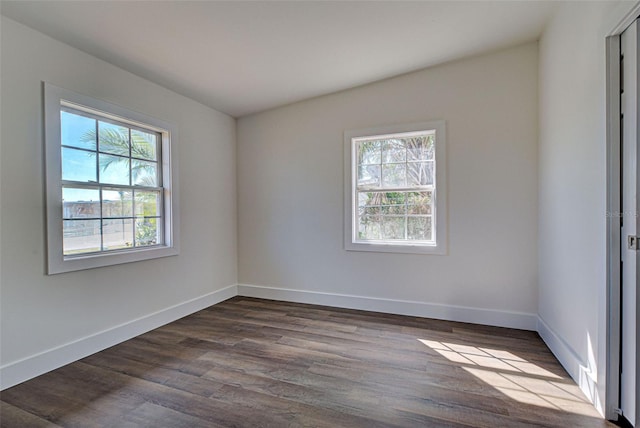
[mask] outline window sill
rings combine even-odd
[[[381,243],[347,242],[345,245],[345,250],[350,251],[378,252],[389,253],[423,254],[428,255],[447,255],[447,249],[443,244],[435,245],[416,245],[387,243]]]
[[[166,257],[178,255],[180,250],[176,247],[158,246],[151,248],[147,248],[136,250],[117,251],[106,253],[93,254],[84,256],[80,255],[74,256],[63,256],[49,259],[48,274],[56,274],[108,266]]]

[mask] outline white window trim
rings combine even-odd
[[[47,271],[49,275],[177,255],[179,254],[179,212],[177,156],[177,128],[171,124],[128,109],[123,107],[90,97],[44,82],[45,152],[45,175],[47,242]],[[88,108],[99,112],[106,117],[116,119],[123,122],[152,129],[162,134],[162,169],[164,193],[164,245],[157,246],[83,255],[63,256],[63,249],[61,134],[60,110],[64,103]]]
[[[347,251],[364,251],[398,253],[408,253],[446,255],[448,250],[447,200],[446,145],[446,124],[444,120],[386,126],[366,129],[346,130],[344,134],[344,246]],[[357,168],[354,168],[353,161],[355,157],[355,146],[352,139],[381,135],[417,132],[435,129],[436,135],[435,154],[436,176],[435,180],[436,184],[434,210],[436,244],[427,245],[422,243],[408,244],[404,241],[396,243],[391,241],[370,243],[358,242],[355,235],[356,227],[356,219],[355,215]]]

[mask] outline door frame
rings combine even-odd
[[[606,321],[607,325],[605,386],[606,390],[605,405],[605,418],[616,422],[619,417],[620,389],[621,301],[621,231],[620,227],[621,203],[621,167],[620,158],[621,152],[620,99],[620,36],[625,29],[637,19],[640,14],[640,3],[635,5],[615,27],[611,30],[606,38],[606,184],[607,188],[606,209],[606,226],[607,230],[606,251],[606,271],[607,275],[606,294]],[[640,378],[640,356],[637,349],[640,343],[640,329],[636,329],[636,389]],[[640,428],[640,396],[636,395],[636,427]],[[636,319],[640,319],[640,305],[636,302]],[[640,293],[637,293],[637,300],[640,300]]]
[[[606,38],[606,76],[607,148],[606,152],[607,184],[607,202],[606,213],[607,241],[607,287],[606,316],[607,324],[606,347],[607,351],[606,374],[605,419],[618,421],[618,410],[620,399],[620,361],[621,329],[620,323],[621,307],[620,303],[621,289],[621,253],[620,249],[621,241],[621,233],[619,217],[621,209],[621,171],[620,154],[621,150],[620,99],[620,33]]]

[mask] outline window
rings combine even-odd
[[[417,253],[446,254],[445,127],[443,121],[345,132],[345,196],[345,249],[350,250]]]
[[[121,107],[88,97],[45,83],[45,122],[47,217],[48,273],[52,274],[174,255],[178,253],[177,208],[177,197],[172,178],[175,173],[175,155],[172,151],[176,131],[171,125]]]

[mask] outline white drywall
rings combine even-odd
[[[467,308],[506,314],[501,324],[514,325],[509,319],[514,312],[526,319],[537,312],[537,43],[529,44],[420,71],[377,83],[290,105],[238,120],[239,290],[264,296],[277,295],[282,288],[291,296],[337,295],[336,303],[345,302],[344,295],[406,302],[410,307],[439,307],[438,314]],[[343,130],[434,120],[445,119],[447,130],[449,225],[449,250],[446,256],[345,251],[343,245]],[[398,307],[397,301],[388,307]]]
[[[542,321],[540,331],[552,350],[600,411],[604,405],[606,345],[606,145],[605,82],[605,37],[636,2],[564,2],[559,8],[546,29],[540,42],[539,63],[540,106],[539,174],[539,315]]]
[[[1,210],[1,302],[0,329],[1,344],[0,363],[3,373],[12,379],[12,383],[29,374],[28,363],[30,358],[100,334],[117,327],[119,339],[126,338],[130,322],[141,319],[164,322],[233,295],[237,281],[235,120],[227,116],[81,52],[3,17],[1,23]],[[179,132],[179,173],[181,216],[181,250],[180,256],[50,276],[45,275],[45,233],[44,229],[42,81],[123,106],[177,125]],[[97,351],[100,346],[113,343],[94,340],[84,352]],[[138,326],[131,325],[130,331],[133,335],[141,333]],[[57,363],[69,362],[63,354]],[[146,322],[146,328],[153,328],[154,322]],[[67,358],[79,357],[71,351]],[[169,311],[166,316],[157,315],[165,310]]]

